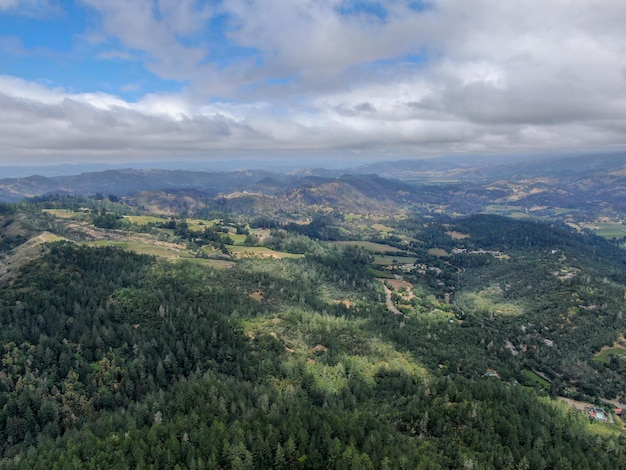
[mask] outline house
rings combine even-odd
[[[608,416],[606,412],[601,408],[593,407],[591,407],[587,409],[587,410],[590,417],[597,420],[606,422],[607,420],[608,422]]]
[[[492,369],[487,369],[487,370],[482,376],[483,378],[487,377],[491,377],[500,378],[498,372]]]

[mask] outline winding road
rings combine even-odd
[[[403,315],[403,313],[397,309],[392,300],[392,293],[390,289],[383,283],[383,285],[386,296],[386,305],[388,309],[388,310],[397,315]]]

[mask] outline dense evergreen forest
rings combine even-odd
[[[559,396],[595,401],[626,398],[625,366],[618,355],[604,362],[593,359],[603,346],[613,345],[624,334],[625,258],[623,251],[610,242],[565,226],[482,215],[464,218],[405,218],[387,221],[395,233],[369,238],[397,253],[398,263],[382,267],[365,245],[335,243],[355,237],[352,227],[339,218],[319,216],[306,224],[221,219],[217,225],[194,227],[183,218],[138,226],[123,218],[125,209],[116,201],[96,199],[85,219],[96,227],[158,234],[160,242],[178,240],[199,257],[174,262],[112,246],[92,246],[63,240],[43,245],[43,252],[1,281],[0,298],[0,435],[2,468],[396,468],[591,469],[626,468],[625,436],[619,426],[593,422],[587,415],[554,399]],[[29,230],[43,229],[69,237],[77,228],[59,223],[40,211],[37,200],[29,205],[1,207],[6,229],[29,209]],[[235,236],[242,237],[242,246],[266,247],[293,255],[279,259],[252,256],[235,259],[226,268],[208,265],[200,248],[209,244],[223,257],[233,250]],[[414,297],[392,294],[399,315],[386,306],[386,284],[400,277],[411,285]],[[8,256],[28,235],[4,233],[1,252]],[[266,237],[253,234],[252,225],[268,227]],[[545,376],[544,385],[530,379]]]

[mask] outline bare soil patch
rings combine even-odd
[[[463,233],[455,231],[447,231],[449,232],[444,232],[448,235],[453,239],[465,239],[470,237],[470,235],[468,234]]]
[[[255,291],[249,295],[251,298],[259,302],[262,302],[264,295],[262,291],[258,290]]]
[[[449,253],[444,250],[440,248],[432,248],[428,250],[428,252],[429,254],[437,257],[445,257],[449,256]]]

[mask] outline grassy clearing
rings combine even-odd
[[[538,375],[534,372],[530,370],[523,370],[522,373],[528,385],[534,386],[537,385],[542,388],[549,389],[550,387],[550,383]]]
[[[102,240],[98,241],[81,242],[82,245],[94,247],[105,246],[116,246],[120,248],[140,254],[144,254],[156,257],[170,261],[181,261],[183,260],[215,268],[226,268],[231,267],[236,263],[235,261],[214,259],[198,258],[191,252],[182,246],[171,244],[155,244],[132,241],[123,241]],[[207,254],[216,254],[215,249]]]
[[[135,216],[128,215],[123,218],[134,224],[141,225],[146,225],[150,223],[162,223],[167,222],[167,219],[165,218],[153,216]]]
[[[184,259],[187,261],[209,267],[221,269],[232,268],[236,263],[235,261],[225,260],[219,260],[199,258],[181,258],[181,260]]]
[[[341,246],[357,246],[365,249],[374,253],[406,253],[406,251],[385,244],[366,241],[336,241],[331,243]]]
[[[394,278],[392,274],[388,271],[383,271],[380,269],[370,268],[370,271],[373,277],[383,280],[386,279],[392,279]]]
[[[449,253],[444,250],[440,248],[432,248],[428,250],[428,253],[433,256],[440,257],[445,257],[449,256]]]
[[[67,240],[63,237],[61,237],[52,233],[48,232],[44,232],[38,237],[42,242],[46,243],[50,243],[65,240]]]
[[[81,242],[82,245],[95,247],[102,246],[115,246],[141,254],[145,254],[171,260],[181,258],[194,258],[194,256],[187,250],[183,247],[177,247],[174,245],[160,245],[148,243],[129,241],[100,240],[98,241]]]
[[[615,346],[610,347],[604,347],[597,353],[593,356],[592,360],[603,363],[608,363],[610,360],[610,356],[614,355],[619,357],[626,356],[626,349],[622,346]]]
[[[43,212],[50,214],[57,218],[66,219],[73,219],[82,220],[86,218],[89,214],[82,212],[76,212],[72,210],[66,209],[43,209]]]
[[[158,227],[160,228],[154,228],[155,231],[158,232],[170,235],[170,236],[174,236],[175,232],[175,229],[162,228]]]
[[[228,236],[232,239],[235,245],[243,245],[246,239],[246,235],[231,233]]]
[[[166,223],[170,219],[163,217],[147,215],[135,216],[137,215],[128,215],[123,217],[134,224],[141,225]],[[202,232],[207,227],[215,226],[218,221],[217,220],[195,219],[185,219],[189,229],[193,231],[197,231]]]
[[[358,320],[350,320],[308,311],[294,310],[272,318],[253,318],[245,320],[242,325],[247,336],[252,340],[263,335],[269,335],[279,341],[290,355],[289,360],[282,367],[296,367],[303,362],[307,370],[314,379],[317,388],[331,394],[337,393],[347,386],[350,375],[358,375],[373,388],[377,374],[381,371],[399,371],[423,381],[428,379],[428,371],[409,354],[396,350],[392,344],[363,334],[363,323]],[[339,348],[339,358],[331,364],[327,362],[326,357],[329,347]],[[335,339],[331,342],[324,341],[330,334]]]
[[[233,245],[228,245],[227,248],[236,258],[257,257],[262,258],[273,258],[277,259],[290,258],[301,258],[305,255],[299,254],[295,254],[283,252],[279,252],[265,247],[248,247]]]
[[[414,257],[403,257],[387,255],[378,255],[374,257],[374,264],[381,266],[388,266],[410,264],[414,264],[418,262],[418,258]]]
[[[204,231],[204,227],[211,227],[217,224],[217,220],[193,219],[186,219],[189,229],[193,231]]]
[[[251,232],[249,233],[259,236],[269,236],[271,231],[270,229],[266,228],[252,228],[248,230]]]
[[[528,216],[523,207],[519,206],[499,204],[497,205],[489,205],[485,207],[485,212],[491,214],[502,215],[512,217],[526,217]]]
[[[479,315],[486,315],[490,317],[501,316],[518,316],[523,314],[524,310],[523,306],[515,303],[507,302],[503,302],[503,290],[498,286],[491,286],[478,292],[470,292],[462,294],[457,298],[458,303],[465,309],[473,312]]]
[[[421,381],[427,380],[428,374],[425,368],[420,365],[410,356],[395,349],[389,344],[381,341],[370,341],[368,354],[343,354],[335,365],[329,365],[317,359],[315,355],[307,359],[306,364],[307,370],[314,376],[316,385],[320,389],[328,393],[336,393],[346,386],[350,375],[358,375],[369,385],[374,387],[376,383],[376,375],[382,371],[395,371],[404,373]]]
[[[620,238],[626,236],[626,226],[619,223],[596,223],[596,224],[585,226],[590,229],[597,235],[607,239],[616,238]]]
[[[447,231],[449,232],[444,232],[448,235],[453,239],[456,240],[469,238],[470,236],[469,234],[457,232],[458,231]]]
[[[363,218],[360,214],[356,214],[350,213],[351,214],[347,214],[344,216],[344,220],[347,222],[355,222],[360,220]]]
[[[391,227],[384,225],[380,223],[376,223],[372,225],[372,228],[381,232],[386,233],[390,233],[394,231],[395,230]]]

